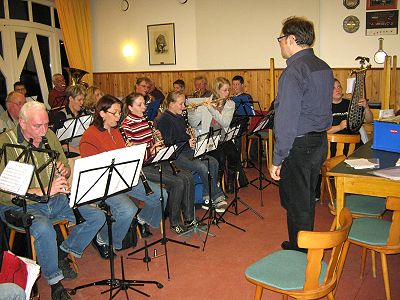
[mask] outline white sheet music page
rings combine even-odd
[[[33,286],[40,274],[40,266],[34,261],[25,257],[18,256],[26,265],[27,270],[28,274],[26,286],[25,290],[26,296],[27,294],[26,300],[29,300],[30,298],[31,291]]]
[[[25,195],[29,187],[33,174],[34,166],[29,164],[13,161],[8,161],[7,165],[0,176],[0,189],[11,193],[23,196]]]

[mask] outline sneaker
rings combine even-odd
[[[179,224],[175,226],[171,226],[171,230],[177,234],[181,234],[187,232],[188,230],[186,226],[180,225]]]
[[[185,221],[184,224],[188,229],[194,226],[202,227],[203,226],[208,225],[202,222],[200,222],[195,219],[191,220],[193,221]]]
[[[213,201],[214,204],[219,205],[225,205],[228,203],[224,200],[227,198],[223,195],[220,196],[214,200]]]
[[[223,213],[226,209],[225,205],[223,204],[221,204],[221,205],[217,207],[215,205],[214,207],[216,212],[221,213]],[[210,209],[209,208],[208,206],[204,205],[201,207],[206,210]]]
[[[72,261],[67,257],[59,261],[58,266],[60,270],[61,270],[64,277],[64,279],[69,280],[74,279],[77,277],[77,273],[71,268],[70,264]]]

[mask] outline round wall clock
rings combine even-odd
[[[350,33],[354,33],[355,32],[359,29],[360,23],[359,19],[355,16],[351,16],[353,15],[346,17],[343,22],[343,28],[346,32]]]
[[[359,5],[360,1],[361,0],[343,0],[343,4],[346,8],[350,9],[354,9],[355,8]]]

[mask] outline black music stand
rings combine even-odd
[[[202,160],[207,161],[208,167],[208,188],[210,200],[204,203],[209,206],[207,210],[199,222],[204,222],[202,221],[208,220],[207,225],[206,237],[203,244],[203,251],[205,250],[205,246],[207,242],[211,225],[212,224],[216,225],[219,229],[219,223],[225,223],[229,225],[242,231],[246,231],[245,230],[229,222],[222,218],[220,214],[216,212],[216,208],[213,204],[211,200],[212,196],[211,189],[211,181],[212,177],[210,172],[209,159],[206,155],[206,153],[213,151],[218,147],[218,144],[221,137],[221,129],[215,130],[211,129],[209,132],[198,136],[197,138],[195,151],[194,158],[198,158]]]
[[[161,238],[145,246],[130,253],[128,253],[128,256],[135,254],[143,250],[148,251],[148,247],[150,247],[156,244],[161,243],[164,247],[166,262],[168,280],[170,279],[169,264],[168,258],[167,243],[171,242],[185,246],[190,247],[196,248],[200,248],[199,246],[176,240],[167,237],[165,227],[165,213],[164,204],[165,202],[162,187],[163,183],[162,178],[162,161],[170,161],[172,156],[177,152],[180,152],[183,148],[184,144],[179,147],[176,145],[174,145],[161,149],[151,161],[149,164],[154,164],[158,165],[160,193],[161,211],[162,219],[161,217],[162,234]],[[146,254],[144,262],[148,263],[151,259]]]
[[[109,197],[129,191],[134,186],[138,183],[139,173],[143,159],[145,149],[146,145],[139,145],[102,153],[75,161],[73,182],[71,190],[70,207],[76,207],[99,201],[101,201],[101,206],[106,215],[106,223],[108,228],[109,248],[113,249],[112,228],[113,219],[110,206],[104,201]],[[111,250],[109,259],[110,273],[110,278],[82,285],[69,290],[70,294],[75,295],[77,290],[93,286],[103,285],[111,287],[107,290],[100,293],[103,294],[109,292],[109,299],[113,299],[120,291],[124,291],[127,298],[129,300],[128,291],[129,289],[148,297],[150,296],[134,287],[154,284],[159,288],[163,288],[162,284],[156,281],[131,280],[125,279],[123,260],[121,256],[121,267],[122,279],[115,278],[114,265],[114,252]],[[98,167],[92,167],[97,165],[101,165]]]
[[[262,194],[262,191],[267,187],[272,184],[277,186],[278,184],[275,182],[266,178],[266,177],[262,171],[262,160],[261,156],[262,146],[262,139],[260,133],[259,135],[259,131],[263,130],[269,127],[272,120],[271,118],[274,112],[275,111],[271,111],[262,118],[259,121],[255,127],[249,135],[253,135],[257,136],[258,140],[259,162],[258,168],[254,167],[258,170],[259,175],[258,177],[250,181],[250,184],[255,187],[260,191],[260,198],[261,206],[264,206]],[[258,181],[258,186],[254,183]],[[267,182],[265,183],[267,184],[263,185],[263,181]]]
[[[70,157],[69,144],[73,139],[82,136],[85,131],[91,123],[93,119],[93,115],[81,115],[81,116],[66,119],[66,120],[62,121],[61,127],[56,128],[56,135],[59,141],[67,143],[67,150],[68,148],[67,156]]]
[[[222,220],[224,215],[228,212],[233,213],[231,214],[239,215],[244,212],[248,210],[255,214],[258,218],[263,219],[265,218],[255,210],[252,207],[242,200],[240,198],[238,195],[239,187],[238,189],[239,172],[237,169],[235,173],[234,188],[234,198],[223,213],[221,215],[218,219],[217,221],[220,222],[220,218]],[[233,128],[230,128],[224,137],[222,143],[231,141],[237,138],[239,134],[240,128],[240,124],[239,124]],[[239,212],[238,209],[238,202],[239,202],[246,207],[245,209]],[[233,212],[229,211],[230,208],[233,208],[235,210]]]

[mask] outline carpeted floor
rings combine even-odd
[[[199,245],[201,249],[195,249],[171,242],[167,244],[170,279],[168,279],[163,245],[158,244],[148,250],[152,256],[155,248],[159,257],[152,259],[148,266],[142,261],[144,251],[128,257],[133,248],[119,252],[115,264],[116,277],[121,278],[120,258],[124,257],[125,279],[146,280],[157,280],[165,286],[159,290],[154,284],[136,288],[150,295],[152,299],[200,300],[207,299],[232,300],[253,299],[255,287],[245,280],[244,271],[251,263],[280,248],[281,242],[287,239],[285,212],[280,206],[277,186],[270,185],[261,192],[252,186],[239,190],[240,197],[265,218],[260,220],[251,210],[237,216],[229,213],[224,218],[233,225],[243,228],[245,232],[227,224],[212,225],[210,231],[216,237],[209,237],[203,251],[203,242],[197,234],[187,238],[178,237],[167,228],[167,237]],[[365,276],[362,280],[359,276],[361,249],[352,245],[349,252],[341,282],[337,290],[336,299],[385,299],[384,289],[379,256],[377,260],[377,279],[372,277],[370,257],[368,257]],[[71,288],[90,282],[110,278],[109,261],[101,259],[93,247],[89,245],[82,258],[78,260],[79,268],[78,279],[63,282],[66,287]],[[400,255],[390,255],[388,261],[392,295],[392,299],[400,299],[400,260]],[[321,205],[317,203],[316,212],[316,230],[323,231],[328,230],[333,219],[329,212],[326,201]],[[94,286],[77,291],[72,299],[108,299],[110,294],[100,295],[107,287]],[[51,299],[49,287],[44,279],[39,278],[39,288],[42,299]],[[280,295],[265,290],[263,299],[281,299]],[[128,291],[129,299],[145,299],[146,297],[133,291]],[[148,243],[161,238],[159,231],[153,229],[154,237]],[[256,177],[255,171],[249,168],[247,172],[250,179]],[[127,299],[123,291],[114,299]],[[205,211],[198,208],[197,216],[202,217]],[[144,242],[140,240],[137,248],[143,246]],[[170,228],[167,220],[166,227]],[[244,207],[239,204],[239,209]],[[206,236],[201,234],[202,239]]]

